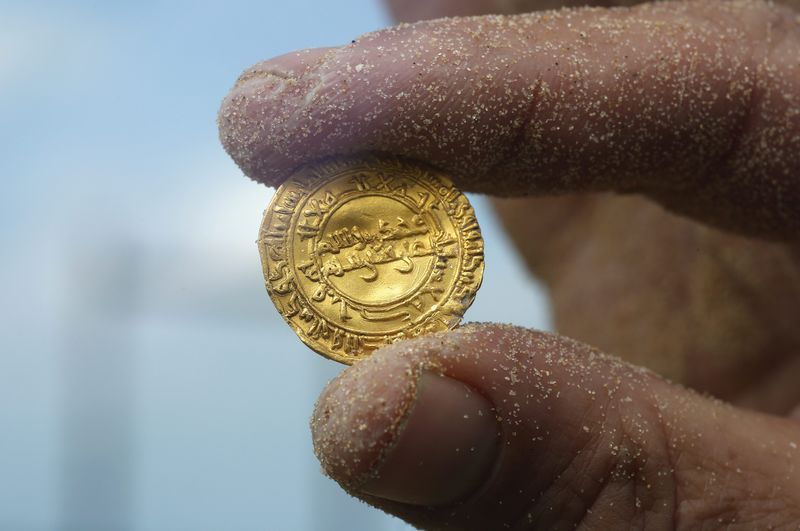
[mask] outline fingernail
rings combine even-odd
[[[424,370],[407,366],[400,360],[378,363],[367,360],[347,370],[326,389],[317,405],[312,422],[315,450],[326,473],[350,491],[415,505],[442,505],[461,500],[476,490],[489,474],[497,452],[499,430],[491,405],[485,398],[462,382]]]
[[[252,80],[265,79],[272,77],[287,80],[297,79],[316,66],[336,48],[330,47],[301,50],[289,53],[260,62],[245,70],[236,81],[235,87],[240,87]]]
[[[283,147],[290,131],[306,134],[291,125],[311,88],[316,83],[308,73],[320,66],[335,49],[319,48],[294,52],[259,63],[245,71],[222,102],[217,118],[220,138],[225,149],[246,175],[258,181],[274,186],[280,184],[276,177],[284,176],[288,170],[297,166],[298,160],[286,153]],[[308,145],[308,149],[313,152],[313,146]]]

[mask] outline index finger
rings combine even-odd
[[[724,227],[773,237],[796,238],[800,233],[800,23],[792,11],[759,1],[655,3],[632,8],[564,10],[506,17],[493,16],[429,21],[377,31],[341,48],[292,54],[258,65],[238,83],[224,101],[219,118],[222,143],[247,175],[268,185],[279,185],[297,166],[328,155],[379,150],[422,160],[449,171],[464,190],[504,195],[545,194],[582,191],[645,192],[675,210]]]

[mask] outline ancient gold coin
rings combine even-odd
[[[484,266],[482,237],[472,206],[445,174],[430,167],[394,157],[368,156],[356,158],[335,158],[308,165],[295,172],[276,192],[264,215],[258,241],[267,290],[279,312],[306,345],[325,356],[348,365],[363,358],[379,347],[398,340],[456,327],[481,284]]]

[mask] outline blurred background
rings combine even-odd
[[[255,241],[260,217],[273,191],[244,178],[218,144],[215,121],[218,104],[243,69],[259,60],[300,48],[335,45],[391,23],[378,0],[208,1],[3,1],[0,7],[0,247],[0,531],[57,530],[399,530],[405,525],[346,496],[321,474],[310,444],[308,420],[318,392],[342,367],[308,351],[281,320],[265,292]],[[488,252],[484,285],[466,319],[500,321],[547,329],[548,316],[542,293],[525,272],[483,198],[474,197]]]

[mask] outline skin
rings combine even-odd
[[[421,159],[450,171],[464,189],[501,195],[494,205],[527,264],[549,289],[559,336],[488,323],[394,345],[342,373],[324,390],[311,421],[315,448],[325,471],[352,494],[423,529],[601,529],[625,527],[656,529],[794,529],[800,527],[800,414],[800,266],[800,20],[796,5],[707,1],[545,12],[517,17],[438,20],[371,33],[342,48],[302,51],[261,63],[246,71],[224,102],[219,117],[222,143],[248,176],[269,185],[279,184],[297,165],[330,154],[378,150]],[[508,0],[459,1],[391,2],[397,20],[549,9],[559,5]]]

